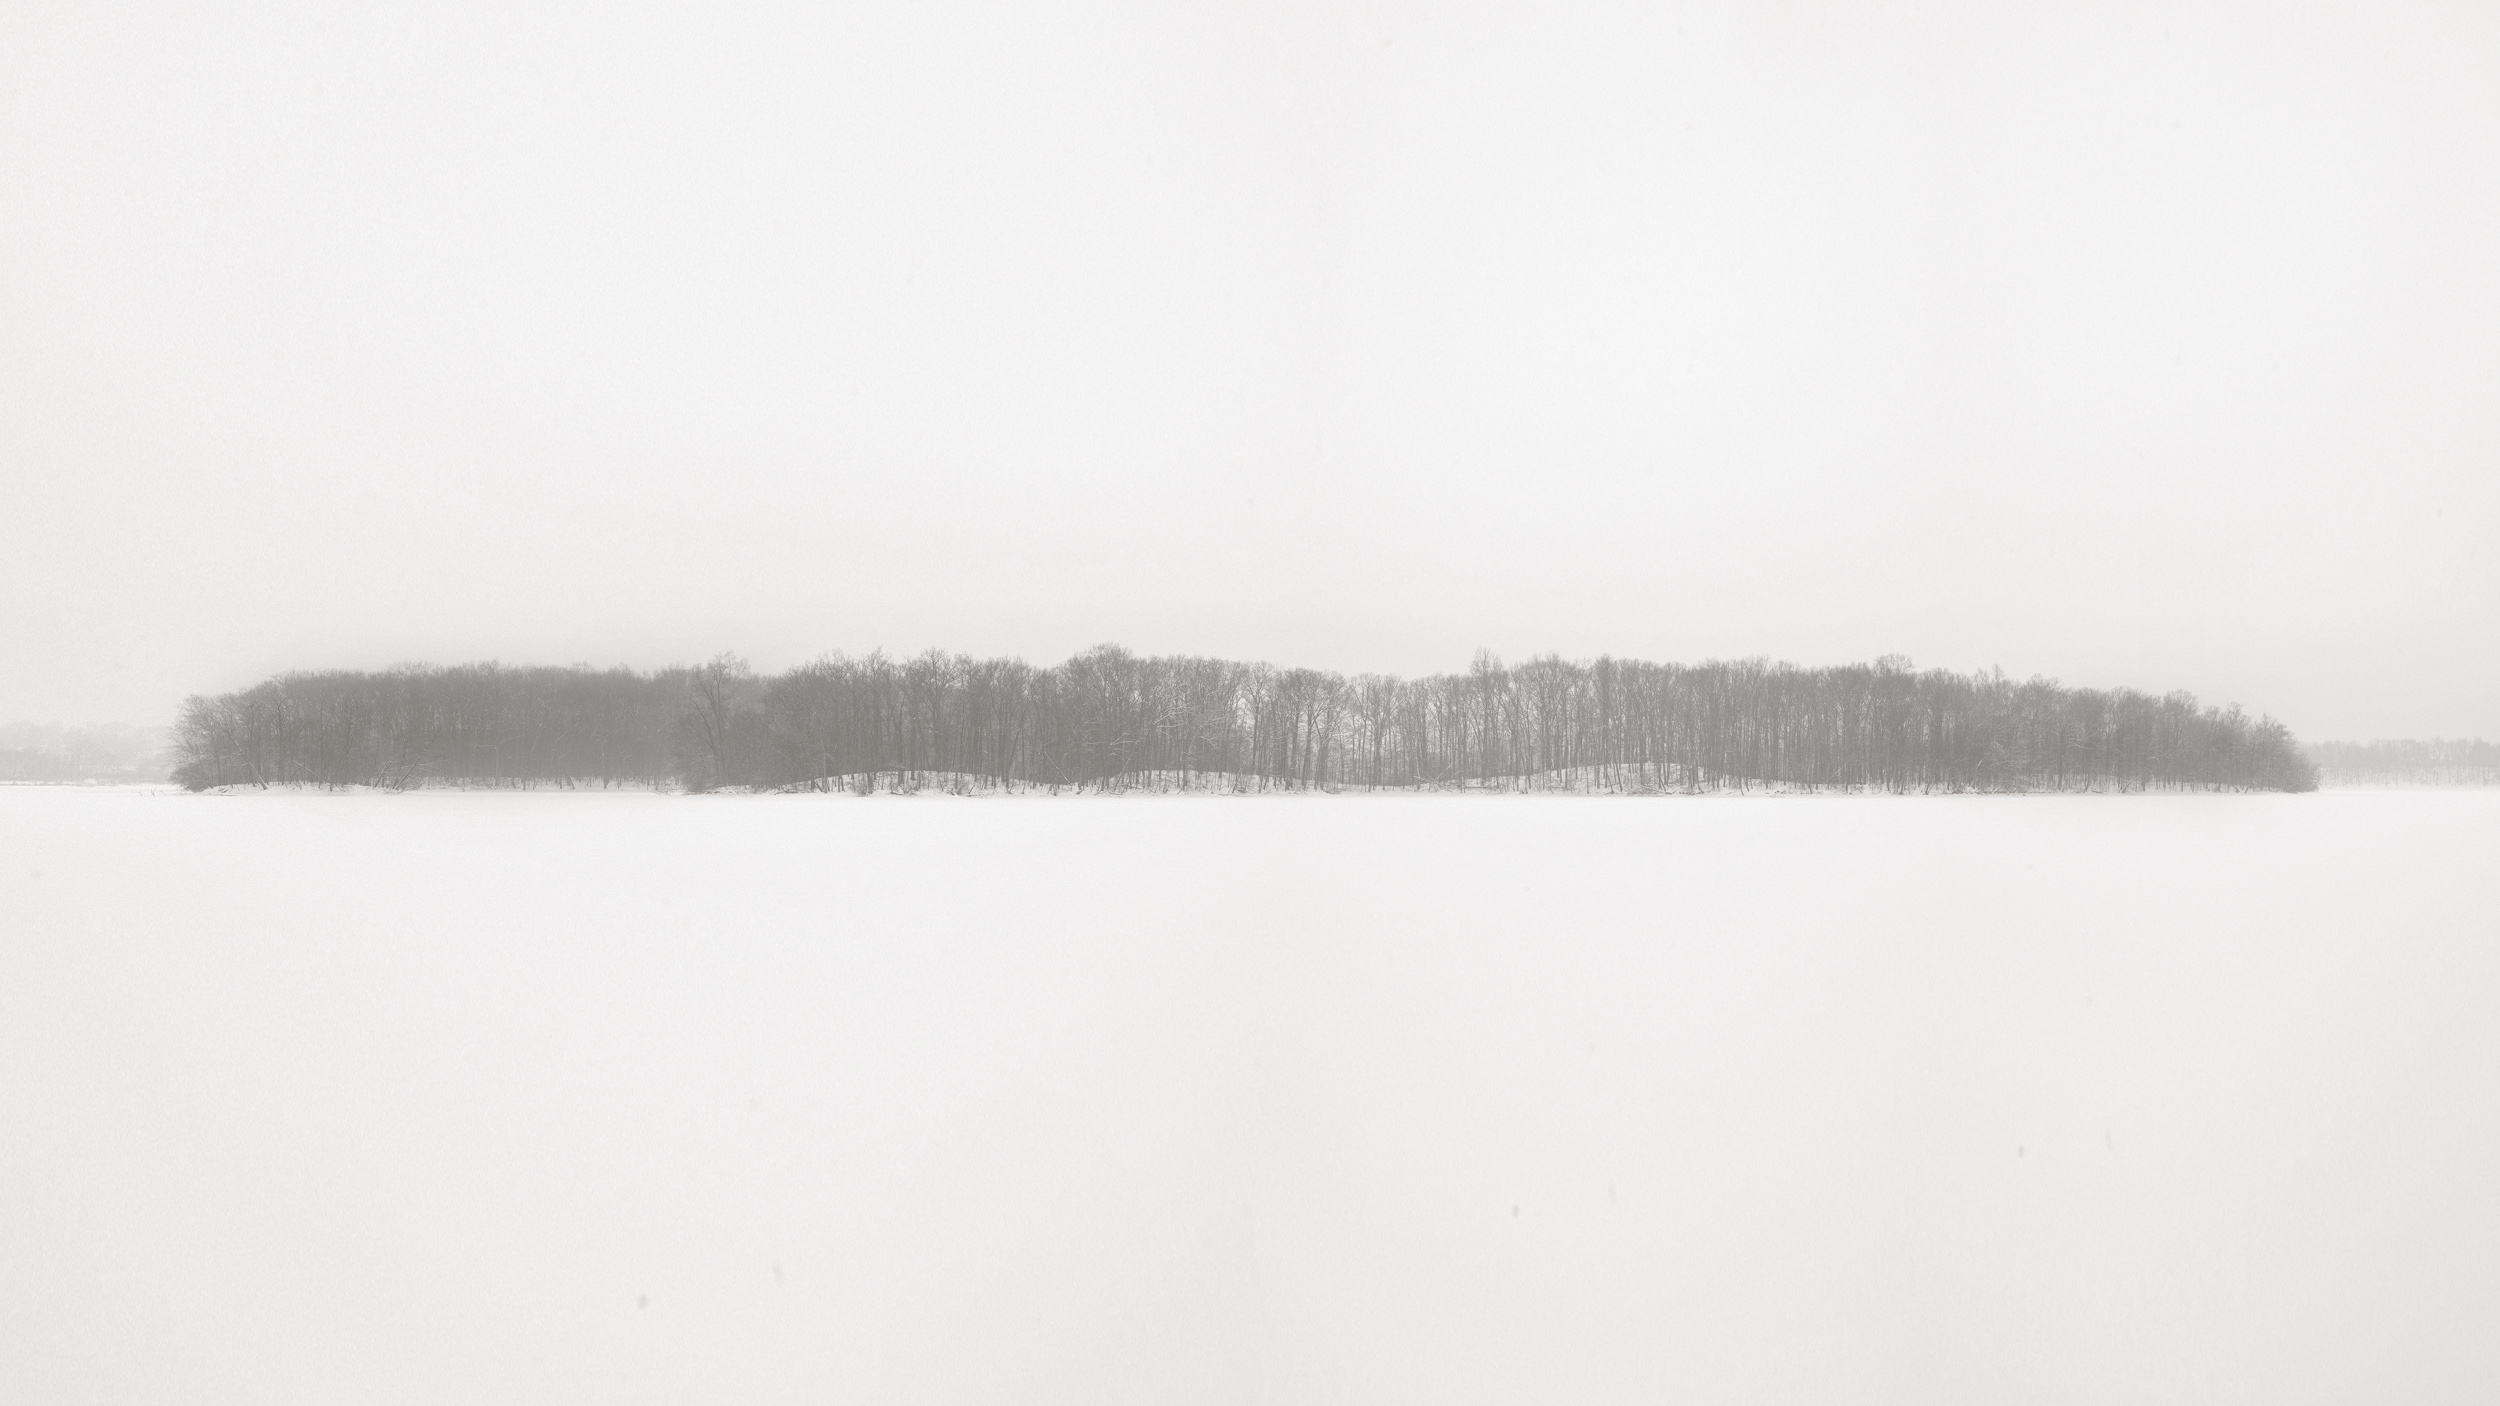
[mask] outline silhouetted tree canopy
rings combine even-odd
[[[1483,787],[1548,790],[1643,791],[1770,785],[1908,790],[2314,789],[2316,772],[2282,724],[2190,698],[1911,668],[1904,658],[1820,669],[1756,660],[1681,665],[1541,656],[1511,667],[1481,653],[1467,671],[1409,680],[1188,657],[1143,658],[1103,645],[1052,668],[932,652],[908,660],[834,655],[764,678],[732,656],[660,672],[487,665],[287,674],[238,692],[188,700],[176,732],[177,780],[193,788],[238,784],[827,788],[896,785],[1294,789]]]

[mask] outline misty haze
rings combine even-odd
[[[108,1406],[526,1403],[2266,1403],[2500,1400],[2500,550],[2500,7],[2466,0],[2300,5],[1065,3],[99,4],[0,4],[0,1402]]]

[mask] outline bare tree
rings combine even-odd
[[[1225,786],[1302,789],[1381,785],[1635,790],[1764,785],[1912,790],[2127,789],[2188,786],[2311,789],[2317,771],[2280,723],[2192,699],[1914,668],[1903,658],[1815,670],[1758,659],[1685,665],[1540,656],[1512,669],[1485,652],[1464,672],[1410,680],[1194,658],[1141,658],[1105,645],[1054,668],[928,652],[908,662],[828,655],[766,681],[734,655],[647,675],[624,669],[405,666],[381,673],[297,673],[185,705],[172,745],[183,784],[362,784],[790,786],[921,784],[940,774],[952,785]],[[2488,746],[2380,743],[2377,755],[2419,770],[2490,768]]]
[[[701,791],[737,782],[737,720],[755,677],[744,659],[726,652],[686,673],[686,706],[681,716],[682,725],[691,742],[685,773],[687,789]]]

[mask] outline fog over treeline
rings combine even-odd
[[[2311,744],[2304,750],[2326,784],[2344,786],[2393,785],[2500,785],[2500,745],[2478,739],[2433,739],[2423,740],[2334,741]]]
[[[1449,788],[1628,791],[1769,785],[1907,790],[2132,790],[2189,787],[2313,789],[2317,776],[2283,724],[2173,693],[2161,696],[1913,667],[1904,657],[1823,669],[1757,660],[1684,665],[1539,657],[1512,666],[1481,653],[1467,671],[1410,680],[1190,657],[1143,658],[1106,644],[1053,667],[932,652],[909,659],[831,656],[763,677],[733,656],[647,673],[624,668],[403,665],[386,671],[291,672],[238,692],[188,699],[175,731],[176,780],[193,789],[232,784],[744,787],[761,789],[896,786],[1211,789]]]
[[[165,729],[122,724],[66,725],[54,723],[0,722],[0,782],[137,781],[164,779]]]

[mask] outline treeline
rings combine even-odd
[[[175,733],[176,779],[192,789],[241,784],[820,788],[890,786],[1227,789],[1460,788],[1634,791],[1770,786],[1910,791],[2314,789],[2316,773],[2281,723],[2168,696],[1912,668],[1905,658],[1819,669],[1757,660],[1683,665],[1539,657],[1511,667],[1483,653],[1467,671],[1409,680],[1189,657],[1144,658],[1104,645],[1051,668],[932,652],[911,659],[830,657],[762,677],[731,656],[661,672],[482,665],[288,674],[235,693],[188,700]]]
[[[2393,785],[2500,785],[2500,745],[2478,740],[2429,739],[2362,742],[2328,742],[2309,745],[2305,751],[2327,785],[2346,786]]]
[[[166,777],[164,729],[114,724],[83,726],[15,722],[0,724],[0,782],[160,781]]]

